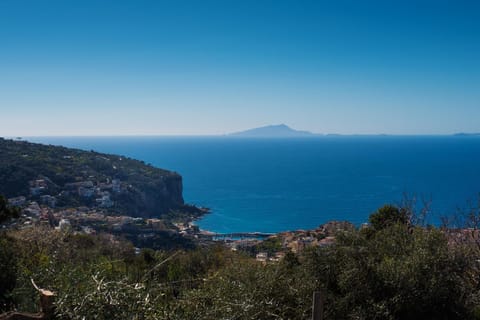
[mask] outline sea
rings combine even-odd
[[[404,199],[415,200],[418,209],[426,204],[429,209],[428,222],[438,224],[441,217],[467,211],[470,207],[478,205],[480,189],[480,136],[323,136],[312,138],[269,138],[195,137],[156,137],[138,136],[133,137],[37,137],[23,138],[30,141],[122,155],[142,160],[154,166],[178,172],[183,176],[184,198],[187,203],[210,208],[211,212],[196,222],[201,229],[224,233],[237,232],[275,232],[303,229],[312,229],[331,220],[347,220],[359,225],[368,221],[368,216],[384,204],[401,204]]]

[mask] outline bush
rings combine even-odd
[[[468,298],[474,294],[470,273],[476,270],[470,258],[459,248],[449,247],[446,235],[436,229],[411,228],[401,224],[393,224],[375,233],[373,238],[365,237],[363,233],[357,232],[339,237],[336,245],[326,249],[310,252],[305,255],[306,263],[310,271],[328,291],[327,312],[329,318],[356,319],[467,319],[470,315]]]
[[[17,267],[17,258],[15,254],[14,244],[11,238],[6,237],[4,233],[0,233],[0,312],[6,311],[12,309],[14,302],[12,295],[12,291],[13,291],[16,285]]]
[[[405,225],[409,223],[409,218],[407,210],[390,205],[385,205],[370,215],[369,220],[370,225],[377,231],[386,228],[395,224],[401,224]]]

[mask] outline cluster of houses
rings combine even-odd
[[[110,182],[107,178],[107,182],[94,182],[90,180],[80,181],[65,184],[62,191],[61,189],[57,196],[50,195],[51,191],[49,187],[50,180],[45,177],[45,178],[29,181],[29,196],[21,196],[8,199],[11,206],[24,207],[28,200],[31,199],[39,200],[40,203],[49,207],[50,208],[56,208],[58,201],[58,197],[67,196],[77,196],[86,199],[93,199],[96,206],[100,208],[110,208],[114,206],[114,202],[112,199],[112,193],[120,193],[126,190],[126,185],[118,179],[114,179]]]
[[[121,193],[125,187],[119,179],[113,179],[110,184],[109,180],[105,183],[101,182],[95,184],[92,180],[74,182],[65,184],[65,190],[61,192],[65,195],[77,195],[83,198],[91,198],[95,197],[95,202],[99,208],[110,208],[115,204],[111,198],[111,192],[116,193]]]
[[[8,199],[9,205],[21,208],[21,214],[19,218],[11,221],[8,221],[2,225],[2,228],[13,227],[20,227],[33,225],[42,221],[48,221],[49,217],[49,212],[51,209],[45,206],[41,206],[38,202],[34,201],[28,201],[26,197],[22,196]]]
[[[260,262],[278,261],[284,257],[286,252],[299,253],[310,247],[316,247],[329,246],[335,243],[335,233],[342,231],[350,231],[355,229],[355,226],[349,222],[343,221],[332,221],[320,226],[316,229],[312,230],[303,230],[291,231],[279,233],[270,237],[278,239],[281,243],[282,250],[269,255],[267,252],[258,252],[255,259]]]
[[[115,194],[128,192],[129,185],[118,179],[106,179],[102,182],[95,181],[95,177],[85,175],[85,177],[78,177],[75,182],[71,182],[61,186],[56,185],[45,176],[35,180],[29,181],[29,194],[8,199],[9,205],[20,208],[20,218],[12,219],[2,224],[0,228],[9,228],[22,229],[37,225],[45,225],[61,231],[90,234],[101,233],[138,235],[138,237],[146,238],[167,232],[177,232],[184,237],[196,237],[195,232],[198,228],[192,224],[185,223],[174,226],[171,222],[156,218],[143,218],[112,214]],[[69,203],[79,203],[72,207],[64,207],[65,200]],[[75,198],[80,201],[71,202],[70,198]]]
[[[35,225],[48,225],[62,231],[71,231],[89,234],[94,234],[100,231],[107,232],[125,232],[142,233],[169,230],[169,226],[163,219],[152,218],[146,219],[137,217],[125,216],[118,216],[105,214],[101,209],[82,206],[72,208],[60,209],[42,202],[32,201],[23,196],[8,199],[10,205],[18,207],[22,210],[19,218],[4,223],[1,228],[26,228]],[[47,202],[53,200],[49,198],[42,198]]]
[[[188,237],[193,237],[198,239],[201,232],[198,226],[193,223],[192,221],[187,221],[189,222],[183,222],[173,223],[174,225],[178,230],[180,235]]]
[[[118,179],[107,180],[103,182],[93,182],[93,177],[89,180],[78,178],[79,181],[65,184],[59,193],[58,186],[52,184],[46,176],[40,179],[29,181],[30,195],[8,198],[9,205],[20,208],[21,212],[20,218],[6,223],[1,227],[26,227],[37,224],[48,224],[61,230],[72,229],[87,233],[93,233],[97,230],[114,231],[121,231],[125,229],[134,230],[138,228],[153,230],[163,230],[167,228],[162,219],[147,219],[124,216],[105,215],[103,209],[113,207],[114,202],[111,198],[112,193],[121,193],[128,187]],[[86,202],[89,206],[80,206],[72,208],[57,208],[57,204],[60,198],[66,196],[72,196],[91,200]],[[57,196],[50,195],[55,191]]]

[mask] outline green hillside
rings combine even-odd
[[[78,206],[99,207],[112,213],[143,217],[158,217],[172,211],[195,210],[190,206],[185,206],[182,195],[182,177],[177,173],[157,168],[140,161],[121,156],[90,152],[57,146],[37,144],[21,141],[8,140],[0,138],[0,193],[9,198],[23,196],[29,200],[52,199],[57,207],[74,207]]]

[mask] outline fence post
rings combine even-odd
[[[54,301],[55,295],[53,292],[48,290],[41,289],[39,290],[40,296],[40,312],[44,314],[44,319],[54,319],[55,315],[55,310]]]
[[[312,320],[323,320],[324,306],[325,295],[323,291],[315,291],[313,294],[313,301],[312,316]]]

